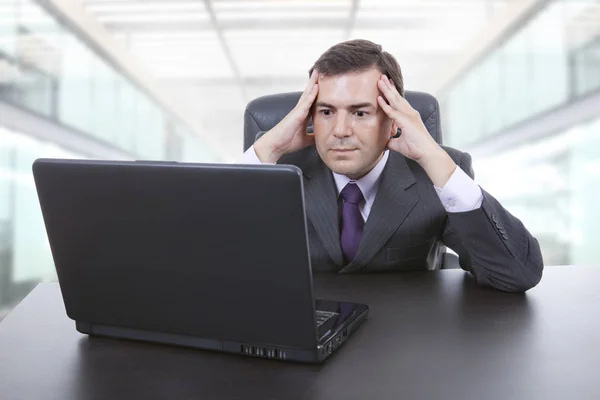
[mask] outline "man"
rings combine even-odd
[[[311,68],[309,82],[297,105],[279,124],[264,134],[244,155],[244,163],[277,163],[294,164],[303,170],[312,266],[315,271],[348,273],[355,272],[433,269],[439,266],[445,244],[458,254],[461,267],[474,275],[478,283],[506,291],[524,291],[536,285],[542,277],[543,261],[538,243],[520,222],[474,182],[470,156],[457,150],[437,144],[427,131],[419,115],[403,97],[403,81],[400,68],[395,59],[378,45],[365,40],[354,40],[335,45],[324,53]],[[307,134],[307,121],[312,115],[314,134]]]

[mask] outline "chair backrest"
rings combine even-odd
[[[293,108],[297,104],[302,92],[290,92],[263,96],[255,99],[248,103],[245,111],[244,120],[244,152],[261,136],[258,134],[269,130],[282,120]],[[405,91],[405,97],[412,107],[419,111],[422,119],[428,131],[438,144],[442,144],[442,135],[440,121],[439,104],[435,97],[427,93],[412,91]],[[309,121],[309,126],[308,130],[312,132],[312,121]]]

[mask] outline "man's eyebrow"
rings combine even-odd
[[[330,108],[334,109],[336,108],[332,105],[321,101],[319,101],[315,103],[315,106],[318,107]]]

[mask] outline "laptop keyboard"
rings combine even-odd
[[[340,314],[335,312],[331,312],[327,311],[317,310],[316,312],[317,322],[317,326],[319,327],[331,318],[336,316]]]

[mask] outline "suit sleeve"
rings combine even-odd
[[[543,261],[538,241],[529,233],[520,220],[512,215],[492,196],[482,189],[483,199],[480,208],[471,211],[455,213],[449,213],[442,239],[445,245],[455,251],[459,256],[460,267],[474,275],[478,283],[508,292],[523,292],[533,287],[541,280],[543,268]],[[473,179],[474,177],[470,155],[464,153],[459,166]]]

